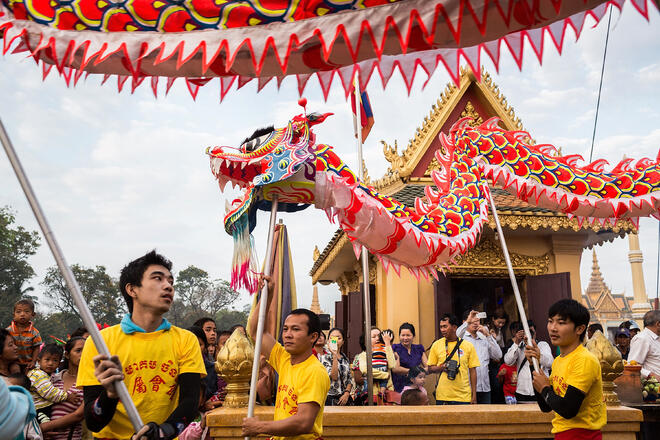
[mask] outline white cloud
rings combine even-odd
[[[119,95],[113,82],[100,87],[98,76],[69,89],[55,73],[42,83],[40,70],[32,62],[9,56],[1,59],[0,94],[3,98],[3,118],[69,262],[89,265],[103,264],[115,275],[127,260],[155,247],[172,258],[178,270],[192,263],[205,269],[215,277],[229,278],[232,242],[223,229],[224,198],[231,198],[232,194],[221,194],[209,171],[203,148],[210,145],[236,145],[257,127],[271,124],[282,125],[299,112],[295,81],[285,80],[279,92],[272,83],[257,95],[255,83],[229,94],[220,105],[217,80],[202,88],[194,102],[182,83],[176,82],[168,96],[154,99],[147,83],[131,95],[126,89]],[[588,159],[606,23],[594,29],[585,28],[579,42],[575,43],[569,31],[561,57],[553,48],[547,49],[542,67],[529,50],[521,73],[508,54],[503,54],[499,75],[484,57],[484,63],[537,142],[561,145],[565,154],[582,153]],[[623,155],[655,157],[660,141],[657,119],[658,65],[648,61],[660,59],[658,14],[652,11],[650,26],[628,6],[611,31],[594,157],[606,157],[614,163]],[[376,76],[368,88],[377,121],[364,147],[367,166],[372,180],[381,177],[387,167],[379,140],[397,141],[401,152],[450,79],[440,68],[423,91],[424,74],[420,74],[409,96],[397,72],[384,92]],[[288,224],[300,306],[309,306],[312,290],[309,272],[314,244],[322,250],[336,229],[321,212],[311,208],[301,213],[280,215]],[[309,111],[336,113],[315,129],[319,142],[331,144],[346,163],[353,167],[357,164],[349,104],[337,82],[324,103],[315,78],[311,78],[306,93]],[[625,239],[598,248],[599,260],[607,283],[616,291],[633,292],[628,272],[619,269],[627,265]],[[33,230],[37,227],[5,159],[0,159],[0,185],[3,189],[0,205],[11,204],[18,212],[18,222]],[[648,291],[655,291],[657,221],[644,219],[641,231]],[[319,286],[321,307],[332,314],[339,296],[337,286]],[[45,244],[31,261],[38,273],[35,286],[53,261]],[[263,259],[268,213],[260,213],[254,236]],[[582,269],[582,285],[588,282],[591,254],[585,254]]]

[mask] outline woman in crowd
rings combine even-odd
[[[321,331],[314,345],[313,350],[313,354],[315,354],[318,359],[321,360],[322,356],[326,354],[330,354],[326,347],[326,337],[325,332]]]
[[[54,374],[51,379],[53,386],[68,393],[77,395],[78,399],[78,403],[73,403],[67,400],[52,405],[51,421],[41,424],[41,429],[44,434],[44,440],[81,440],[83,435],[82,421],[84,417],[83,413],[84,405],[82,405],[83,397],[83,393],[82,389],[76,386],[76,382],[81,355],[85,340],[83,337],[75,337],[66,342],[64,355],[65,359],[64,369]]]
[[[0,331],[0,377],[5,380],[12,374],[20,372],[20,368],[18,364],[18,349],[12,336],[6,329],[2,328]]]
[[[334,328],[329,331],[328,336],[330,342],[328,345],[328,353],[322,355],[320,360],[328,372],[331,381],[330,388],[326,401],[326,406],[343,406],[349,404],[350,396],[353,387],[353,383],[350,371],[350,363],[348,357],[344,354],[342,350],[345,340],[344,330],[338,328]],[[336,340],[336,345],[332,342]]]
[[[373,394],[375,399],[380,392],[382,384],[389,390],[394,390],[391,379],[390,371],[397,366],[396,358],[391,345],[391,336],[387,333],[383,333],[376,327],[372,327],[370,344],[373,346],[384,345],[384,350],[387,365],[386,369],[373,368],[373,358],[371,367],[373,378]],[[366,400],[367,392],[367,384],[366,375],[367,371],[366,356],[366,349],[364,337],[360,336],[360,345],[363,351],[356,356],[352,364],[352,369],[354,374],[354,378],[357,388],[356,395],[359,402]],[[376,402],[384,405],[386,399],[382,398]]]
[[[415,332],[415,328],[412,324],[405,322],[399,327],[399,344],[392,344],[392,348],[397,357],[398,363],[396,367],[392,369],[392,380],[394,389],[397,393],[401,393],[408,380],[407,376],[411,368],[421,365],[425,370],[427,367],[427,357],[423,345],[419,344],[414,344]]]

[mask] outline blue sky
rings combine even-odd
[[[168,96],[155,99],[145,84],[132,95],[128,86],[119,94],[112,79],[102,87],[94,76],[69,89],[55,73],[42,82],[40,67],[19,55],[0,57],[0,113],[69,263],[88,266],[105,265],[114,277],[126,262],[154,247],[172,259],[178,271],[193,263],[216,277],[229,279],[232,241],[223,231],[224,198],[210,173],[205,148],[216,145],[236,145],[257,127],[273,124],[280,127],[299,111],[295,81],[285,79],[279,92],[273,83],[257,94],[255,83],[231,92],[221,104],[217,80],[201,89],[195,103],[184,85],[176,83]],[[605,35],[606,21],[593,29],[586,28],[577,44],[570,30],[561,57],[547,39],[542,67],[530,49],[520,72],[509,55],[502,57],[499,74],[484,56],[484,65],[537,142],[561,146],[564,154],[580,153],[588,159]],[[622,14],[613,16],[594,153],[594,158],[605,157],[613,165],[624,156],[655,158],[660,147],[660,19],[654,8],[648,23],[627,4]],[[396,73],[385,92],[376,77],[369,87],[376,123],[365,145],[365,160],[372,180],[383,175],[387,167],[379,140],[405,146],[450,79],[445,72],[438,70],[423,90],[424,74],[420,75],[409,95]],[[312,289],[309,273],[314,245],[322,249],[335,231],[323,212],[310,208],[300,213],[281,215],[289,230],[300,306],[310,305]],[[354,169],[357,162],[349,107],[339,87],[335,87],[325,103],[314,78],[305,93],[309,110],[336,113],[316,129],[318,141],[334,145],[339,155]],[[597,248],[601,268],[611,291],[633,293],[627,255],[627,240],[620,239]],[[16,211],[19,223],[31,229],[39,229],[5,156],[0,156],[0,205],[9,205]],[[655,297],[658,232],[657,221],[644,219],[640,226],[647,292]],[[53,260],[45,243],[31,261],[38,274],[31,282],[36,288]],[[339,297],[337,286],[319,286],[321,307],[332,312]],[[262,213],[254,236],[262,255],[266,243],[267,213]],[[582,282],[585,287],[590,273],[591,253],[583,254]]]

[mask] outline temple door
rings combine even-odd
[[[536,325],[537,335],[537,339],[549,342],[549,336],[546,325],[550,306],[560,299],[570,299],[572,298],[569,272],[558,273],[526,277],[527,308],[529,313],[528,318],[533,320]]]
[[[361,292],[348,292],[347,322],[345,328],[347,340],[346,343],[346,352],[350,359],[362,351],[359,344],[359,338],[363,331],[363,310],[362,312],[363,304],[362,296]]]
[[[347,322],[348,300],[348,295],[341,295],[342,301],[335,301],[335,327],[341,328],[345,333],[347,330]]]
[[[438,278],[434,283],[435,309],[436,333],[436,339],[441,338],[440,327],[440,318],[446,313],[453,313],[453,298],[450,278],[445,275],[441,272],[438,272]]]

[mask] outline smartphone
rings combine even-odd
[[[480,313],[476,313],[478,314],[476,315],[478,319],[486,319],[487,317],[487,313],[485,312],[478,312]]]
[[[329,339],[328,346],[329,350],[332,351],[336,352],[337,351],[338,343],[338,338],[335,336],[334,336]]]

